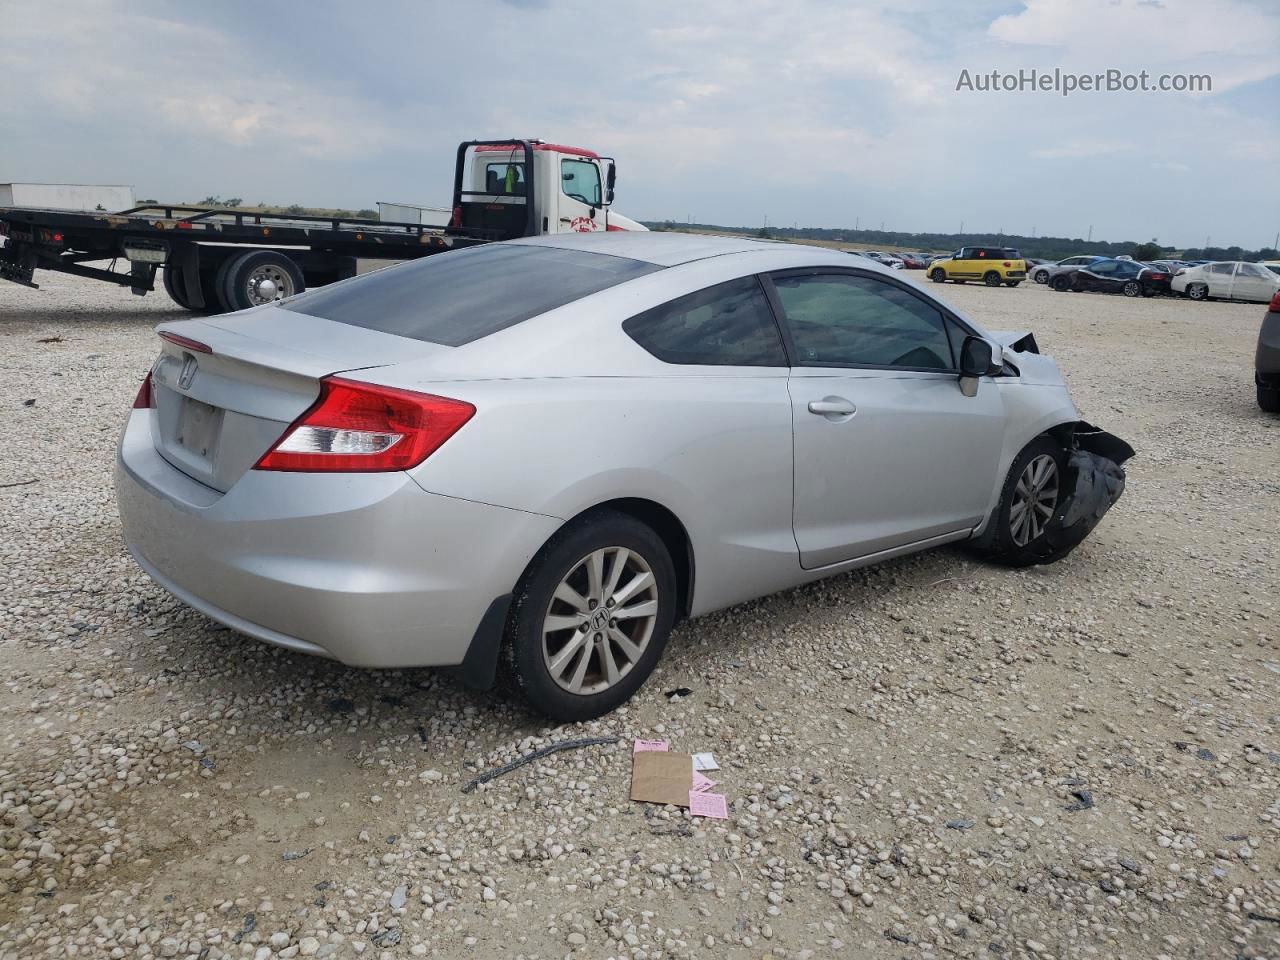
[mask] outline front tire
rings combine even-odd
[[[995,271],[988,271],[983,278],[984,282],[987,286],[994,287],[1001,285],[1002,281],[999,273]]]
[[[1049,285],[1054,290],[1058,292],[1065,292],[1071,288],[1071,281],[1065,277],[1060,276],[1053,278]]]
[[[936,268],[929,272],[929,276],[930,280],[937,283],[943,283],[946,279],[946,274],[944,270],[940,268]]]
[[[630,699],[654,670],[674,625],[677,602],[677,583],[673,561],[663,541],[651,528],[626,514],[603,510],[586,516],[555,535],[534,560],[517,587],[507,628],[507,662],[517,685],[533,709],[558,722],[578,722],[601,717]]]
[[[1200,283],[1192,283],[1186,289],[1186,295],[1191,299],[1197,301],[1204,301],[1208,299],[1208,288],[1206,284]]]
[[[1122,291],[1124,296],[1130,298],[1137,298],[1143,294],[1142,285],[1136,281],[1128,281],[1123,286]]]
[[[1020,567],[1055,561],[1061,557],[1050,552],[1044,538],[1052,519],[1067,491],[1065,487],[1066,450],[1049,436],[1041,436],[1029,444],[1013,461],[1002,490],[998,505],[990,522],[995,526],[984,534],[979,549],[992,559],[1007,566]]]
[[[1040,270],[1035,272],[1033,275],[1033,280],[1038,284],[1044,284],[1048,283],[1049,275],[1047,271]]]

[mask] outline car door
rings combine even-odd
[[[770,274],[771,295],[782,322],[791,358],[790,388],[794,437],[794,529],[802,566],[811,569],[965,532],[980,523],[993,492],[1006,422],[1001,394],[991,383],[967,398],[959,387],[955,358],[966,329],[933,300],[899,282],[861,272],[826,268]]]
[[[603,190],[599,166],[595,160],[587,157],[562,156],[559,161],[559,168],[557,175],[558,228],[553,232],[591,232],[606,229],[606,221],[603,212]]]
[[[1076,289],[1081,290],[1116,292],[1116,275],[1121,263],[1113,260],[1095,261],[1081,268],[1077,274]]]
[[[1253,263],[1239,262],[1233,279],[1232,298],[1258,302],[1269,301],[1275,289],[1275,276],[1263,268]]]
[[[1207,265],[1204,272],[1204,277],[1208,287],[1208,295],[1212,297],[1225,298],[1231,298],[1236,263],[1232,262],[1215,262]]]

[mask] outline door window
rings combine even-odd
[[[849,274],[781,275],[773,279],[797,353],[797,362],[804,365],[895,367],[932,370],[955,369],[952,347],[941,311],[921,298],[887,281]]]
[[[1233,273],[1235,264],[1232,262],[1220,262],[1211,264],[1209,268],[1210,272],[1214,274],[1225,275],[1230,275]]]
[[[1239,267],[1239,275],[1246,276],[1256,279],[1270,279],[1271,275],[1262,268],[1250,263],[1241,263]]]
[[[652,355],[667,363],[686,364],[786,367],[787,362],[770,306],[757,279],[753,276],[717,285],[680,298],[630,318],[623,323],[623,330]]]
[[[561,161],[562,190],[564,194],[583,203],[593,206],[600,206],[602,197],[599,170],[597,164],[591,161],[566,159]]]

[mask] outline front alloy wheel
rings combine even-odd
[[[1042,535],[1057,506],[1059,494],[1059,469],[1055,457],[1049,454],[1042,454],[1033,458],[1023,470],[1015,486],[1009,509],[1009,529],[1011,538],[1016,546],[1024,547]]]
[[[1136,298],[1142,294],[1142,288],[1140,283],[1136,281],[1130,281],[1125,283],[1122,289],[1124,296],[1131,298]]]
[[[542,624],[542,659],[549,675],[563,690],[578,696],[600,693],[617,684],[639,663],[653,635],[658,609],[657,585],[652,569],[642,556],[620,545],[596,549],[575,564],[556,587]]]

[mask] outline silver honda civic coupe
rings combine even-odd
[[[1074,548],[1122,493],[1128,444],[1081,421],[1057,367],[1027,332],[991,333],[898,273],[836,251],[797,245],[666,233],[612,233],[494,243],[430,256],[238,313],[160,325],[160,353],[139,392],[120,440],[115,488],[126,542],[140,565],[164,588],[199,611],[253,638],[362,667],[450,666],[465,684],[485,689],[500,671],[511,674],[535,709],[559,721],[597,717],[626,701],[652,672],[676,621],[901,554],[962,540],[998,563],[1051,563]]]

